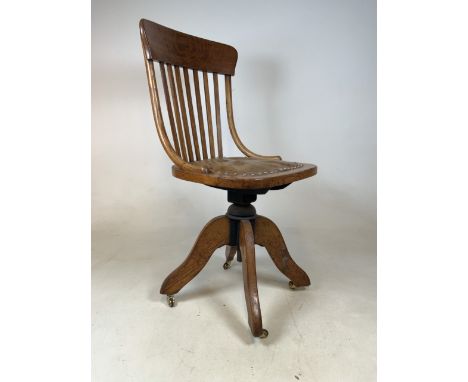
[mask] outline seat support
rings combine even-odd
[[[214,218],[203,228],[185,261],[166,278],[161,286],[160,293],[168,296],[169,305],[174,306],[174,295],[178,292],[202,270],[216,249],[222,246],[226,246],[226,261],[223,266],[224,269],[229,269],[236,252],[238,261],[242,261],[244,288],[249,325],[253,336],[265,338],[269,332],[263,328],[257,282],[255,252],[255,244],[265,247],[269,255],[278,269],[290,280],[289,285],[291,289],[310,285],[309,277],[294,261],[288,251],[281,233],[278,228],[270,219],[256,214],[255,207],[251,204],[256,200],[257,194],[265,194],[268,190],[228,190],[228,201],[232,203],[228,209],[226,215]]]

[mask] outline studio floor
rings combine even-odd
[[[164,297],[159,294],[159,288],[166,275],[182,262],[196,238],[198,229],[174,230],[169,229],[152,232],[119,232],[102,230],[93,232],[92,267],[92,373],[94,382],[147,381],[236,381],[334,381],[376,381],[376,268],[375,241],[358,241],[353,234],[335,241],[331,235],[322,240],[318,234],[308,236],[280,227],[291,254],[298,264],[308,273],[312,283],[308,288],[293,290],[288,289],[288,281],[276,268],[263,248],[256,247],[260,299],[264,327],[270,332],[267,339],[252,338],[248,325],[244,298],[241,263],[234,262],[231,269],[223,271],[224,249],[217,250],[203,271],[176,296],[176,307],[169,308]]]

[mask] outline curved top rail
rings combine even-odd
[[[139,23],[141,36],[144,46],[145,54],[147,59],[203,71],[232,75],[234,75],[238,54],[234,47],[221,43],[212,41],[180,32],[142,18]]]

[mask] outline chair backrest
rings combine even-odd
[[[257,157],[258,156],[246,148],[240,140],[235,128],[233,116],[231,78],[234,74],[237,60],[237,50],[231,46],[182,33],[144,19],[140,20],[140,31],[154,117],[158,134],[164,148],[169,157],[178,166],[199,172],[200,167],[192,166],[190,162],[213,158],[223,158],[220,97],[218,75],[224,75],[225,86],[226,116],[230,132],[237,147],[247,156]],[[161,98],[158,91],[154,61],[159,63],[160,78],[165,100],[166,114],[164,119],[161,109]],[[212,101],[210,91],[210,77],[211,77],[214,100],[214,109],[216,128],[216,140],[212,118]],[[166,130],[167,121],[170,127],[171,139]],[[195,97],[192,97],[192,87],[192,82]],[[202,86],[204,96],[200,93]]]

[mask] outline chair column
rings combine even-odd
[[[230,223],[230,227],[229,244],[226,248],[226,261],[222,267],[226,270],[230,268],[232,261],[237,252],[237,261],[241,263],[242,257],[239,248],[239,221],[244,220],[249,220],[253,225],[256,217],[256,212],[255,208],[251,203],[255,201],[257,197],[257,193],[248,193],[244,190],[240,191],[234,190],[228,190],[228,201],[232,203],[227,212],[226,215],[229,219]]]

